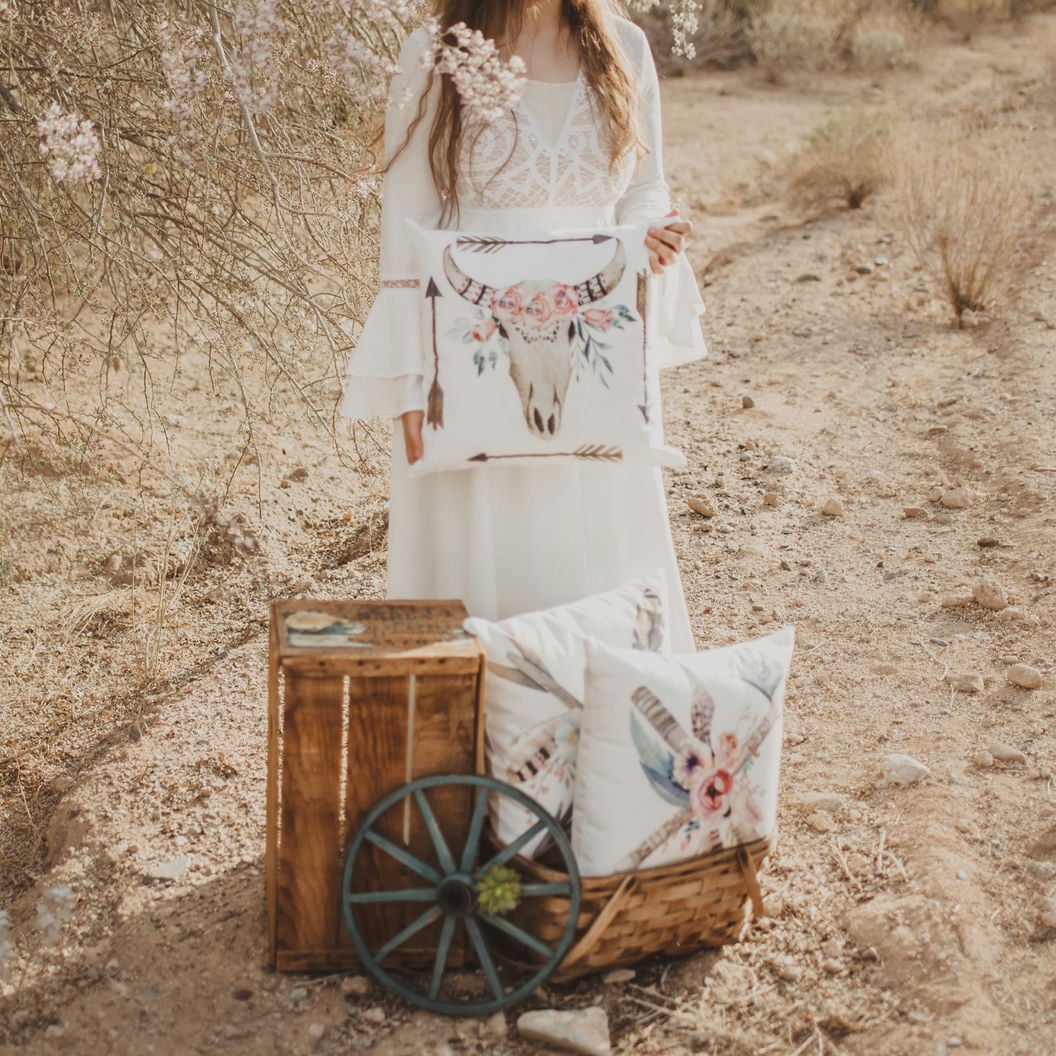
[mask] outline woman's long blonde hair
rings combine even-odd
[[[616,0],[562,0],[562,18],[579,55],[583,74],[607,127],[611,165],[615,165],[627,152],[638,148],[637,95],[624,51],[615,38],[609,17],[619,12]],[[445,217],[458,213],[457,166],[464,129],[461,99],[450,77],[440,77],[438,107],[429,132],[429,164],[434,182],[444,204]],[[506,54],[522,29],[531,0],[434,0],[434,15],[443,28],[461,22],[495,40]],[[432,84],[430,80],[408,134],[408,140],[425,113],[425,99]]]

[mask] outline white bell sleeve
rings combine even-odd
[[[431,91],[424,114],[401,153],[392,162],[383,179],[380,248],[380,288],[347,364],[345,389],[338,412],[352,420],[425,409],[423,389],[424,358],[413,256],[404,221],[409,216],[428,229],[440,226],[441,204],[431,175],[428,158],[428,137],[435,106],[435,93]],[[422,28],[412,33],[403,46],[390,88],[385,120],[384,155],[387,162],[404,143],[429,81],[420,61],[429,37]]]
[[[661,219],[671,211],[670,191],[663,172],[661,112],[659,82],[646,35],[636,28],[633,37],[625,41],[640,92],[639,137],[648,152],[640,159],[635,175],[625,194],[617,204],[616,217],[620,224]],[[659,367],[671,367],[707,356],[699,319],[705,308],[694,273],[685,253],[680,253],[675,264],[668,267],[656,279],[660,308],[655,348]]]

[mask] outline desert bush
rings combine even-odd
[[[964,325],[969,313],[992,313],[1004,300],[1031,259],[1040,236],[1029,153],[1020,141],[994,134],[984,137],[976,130],[951,126],[919,130],[901,140],[894,156],[895,214],[908,242],[921,263],[941,286],[956,325]]]
[[[841,58],[841,43],[847,16],[845,5],[836,0],[772,0],[764,5],[758,6],[751,12],[747,35],[755,60],[772,75],[793,68],[823,69],[839,66]]]
[[[805,147],[792,158],[787,177],[789,189],[803,207],[822,210],[834,207],[857,209],[890,178],[889,154],[894,120],[888,112],[874,109],[861,109],[836,114],[812,132]]]
[[[846,44],[849,63],[854,68],[873,72],[913,66],[913,41],[922,29],[923,18],[904,3],[892,2],[871,4],[849,28],[846,34]]]

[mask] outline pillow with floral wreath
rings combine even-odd
[[[665,444],[659,412],[659,380],[651,355],[651,339],[657,316],[653,281],[644,240],[649,223],[570,233],[535,232],[514,237],[445,230],[431,231],[407,220],[415,250],[428,397],[423,456],[412,472],[471,468],[477,465],[529,464],[569,459],[595,463],[637,462],[664,465],[684,465],[681,453]]]
[[[584,703],[576,777],[572,845],[582,875],[596,876],[662,865],[771,836],[776,822],[784,692],[793,650],[794,629],[785,627],[771,635],[748,642],[692,654],[660,654],[611,648],[597,641],[588,645]]]

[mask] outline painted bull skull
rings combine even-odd
[[[577,313],[603,298],[618,286],[626,266],[626,255],[621,241],[616,238],[616,250],[605,268],[581,282],[573,285],[544,280],[524,280],[503,289],[490,286],[468,276],[455,264],[450,246],[444,250],[443,264],[445,275],[458,294],[474,305],[490,311],[492,323],[509,342],[510,374],[519,393],[526,422],[530,431],[544,438],[554,436],[560,428],[563,409],[572,373],[572,359]]]

